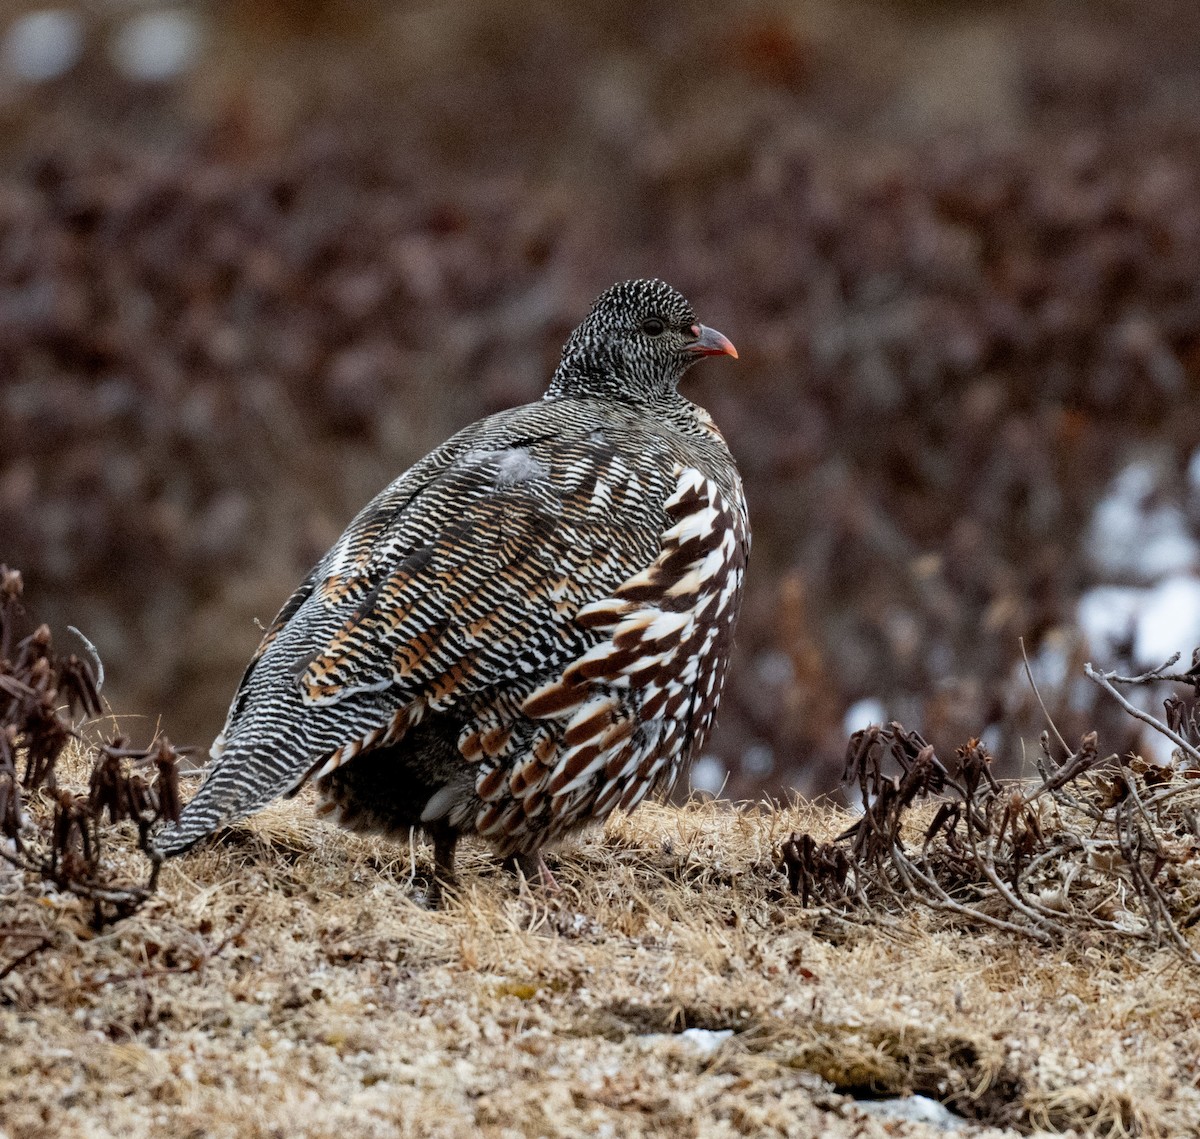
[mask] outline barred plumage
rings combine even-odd
[[[737,354],[726,338],[698,324],[688,302],[662,281],[632,281],[608,289],[570,338],[544,400],[477,421],[415,465],[367,506],[284,606],[243,675],[206,780],[179,820],[157,836],[157,849],[169,856],[315,777],[328,812],[348,827],[404,835],[417,826],[434,838],[440,871],[452,873],[454,844],[460,834],[477,834],[528,869],[541,869],[540,848],[620,806],[629,810],[655,789],[669,789],[711,730],[724,678],[749,547],[749,530],[741,482],[725,442],[705,412],[679,395],[675,385],[689,366],[704,355]]]

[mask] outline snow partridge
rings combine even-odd
[[[725,677],[751,540],[742,483],[724,439],[707,413],[677,392],[686,369],[706,355],[738,355],[728,338],[700,324],[685,298],[660,280],[635,280],[608,288],[570,337],[544,399],[476,421],[420,461],[370,502],[285,604],[243,674],[204,782],[179,819],[156,836],[159,853],[176,855],[218,829],[315,780],[324,812],[349,828],[409,839],[415,827],[433,840],[438,875],[449,878],[459,836],[476,835],[528,873],[548,875],[540,851],[619,807],[628,812],[651,792],[669,790],[709,737]]]

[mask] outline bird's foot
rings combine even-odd
[[[562,890],[543,858],[540,850],[535,852],[512,855],[505,862],[506,867],[516,873],[520,874],[524,881],[531,884],[536,881],[547,895],[558,895]]]
[[[430,911],[442,910],[445,906],[448,899],[452,896],[457,883],[455,879],[451,878],[447,879],[439,876],[434,876],[429,881],[427,888],[423,891],[418,893],[415,899],[422,907]]]
[[[434,869],[425,897],[427,907],[432,910],[441,909],[446,899],[446,891],[453,891],[457,884],[455,869],[455,854],[458,836],[450,830],[438,830],[429,832],[434,846]]]

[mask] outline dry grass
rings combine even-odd
[[[1175,1136],[1196,1133],[1200,1005],[1193,976],[1172,952],[1079,939],[1050,950],[1003,934],[964,929],[922,907],[862,922],[798,904],[776,867],[778,845],[794,830],[832,837],[848,817],[809,806],[734,810],[707,803],[644,807],[551,859],[565,893],[551,901],[523,889],[478,848],[463,852],[460,892],[438,913],[420,905],[426,854],[384,844],[343,834],[316,822],[304,798],[263,812],[219,844],[167,865],[157,895],[133,917],[94,935],[84,901],[4,884],[2,929],[0,971],[45,936],[49,943],[0,979],[0,1133],[10,1139],[61,1136],[362,1137],[404,1135],[932,1135],[927,1125],[886,1122],[862,1114],[850,1094],[924,1092],[974,1120],[970,1134],[1036,1131]],[[706,1052],[679,1029],[732,1029],[716,1051]],[[145,873],[130,839],[127,870],[134,879]]]

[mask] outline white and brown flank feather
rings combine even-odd
[[[726,339],[698,324],[686,301],[662,282],[617,285],[602,297],[569,342],[545,400],[476,422],[425,458],[369,504],[284,607],[264,637],[239,686],[208,777],[180,820],[157,836],[158,850],[170,855],[316,777],[328,812],[350,827],[405,835],[418,826],[434,837],[442,870],[449,872],[458,835],[478,834],[502,854],[537,860],[539,849],[620,806],[629,810],[655,789],[668,789],[708,737],[722,688],[750,543],[741,481],[723,440],[706,414],[679,395],[675,384],[689,365],[703,355],[734,352]]]

